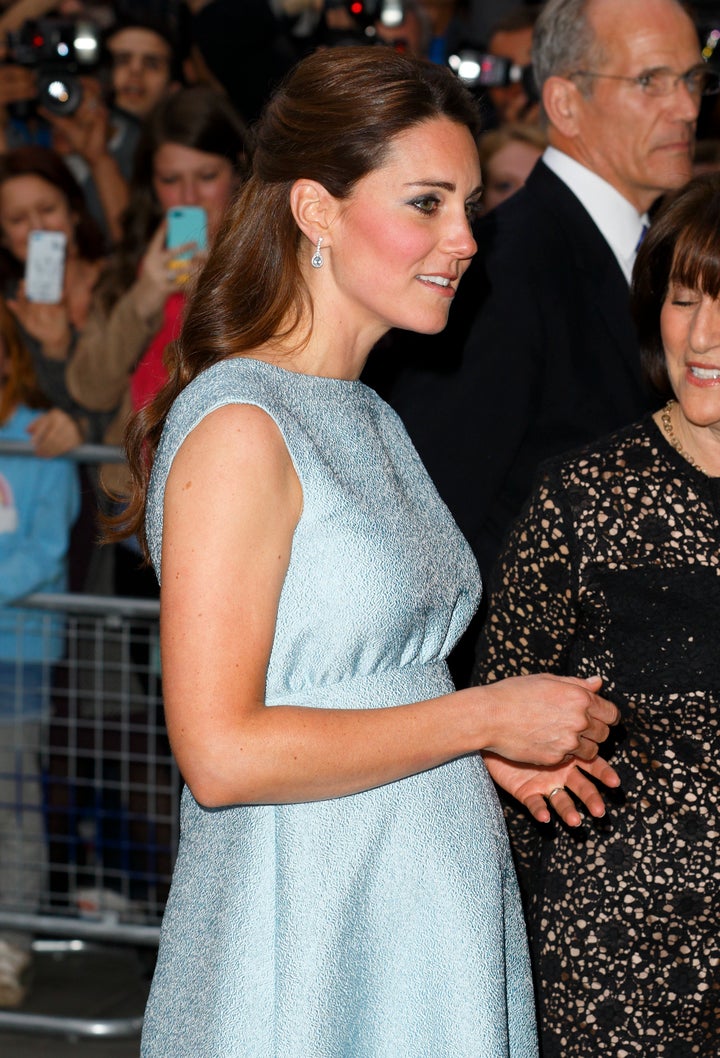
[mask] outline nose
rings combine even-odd
[[[39,210],[33,210],[28,214],[29,230],[42,230],[47,226],[43,221],[43,217]]]
[[[690,333],[690,344],[693,351],[699,353],[706,353],[716,350],[720,350],[720,299],[713,298],[708,295],[704,295],[699,303],[693,316]]]
[[[199,189],[197,181],[191,177],[186,177],[182,183],[182,205],[198,205],[200,201]]]
[[[468,260],[477,252],[477,244],[473,235],[471,225],[464,208],[457,218],[454,218],[446,234],[445,249],[454,257],[461,260]]]
[[[678,79],[674,91],[671,96],[673,111],[675,117],[679,120],[694,124],[697,120],[700,109],[701,101],[701,96],[696,92],[691,91],[685,81]]]

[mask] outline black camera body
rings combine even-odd
[[[385,44],[377,32],[376,25],[395,28],[403,24],[405,17],[405,0],[324,0],[324,11],[341,11],[350,16],[353,26],[333,29],[326,27],[321,42],[326,47]]]
[[[344,10],[363,28],[370,26],[377,22],[390,27],[395,27],[402,24],[405,14],[404,0],[325,0],[324,6],[326,10]]]
[[[535,101],[539,98],[532,65],[522,66],[508,59],[467,47],[448,57],[448,64],[462,81],[472,90],[483,90],[488,88],[503,87],[518,83],[522,85],[528,100]]]
[[[70,115],[76,111],[82,99],[81,73],[90,73],[99,63],[101,47],[99,30],[91,22],[49,18],[26,21],[18,30],[8,33],[6,61],[32,69],[36,72],[37,94],[34,103],[57,115]]]

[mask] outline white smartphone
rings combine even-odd
[[[63,291],[66,248],[66,236],[63,232],[40,230],[34,230],[29,233],[28,240],[25,273],[25,292],[29,301],[50,304],[55,304],[61,301]]]
[[[207,219],[206,212],[202,207],[192,206],[182,206],[172,208],[167,211],[167,248],[173,248],[188,243],[196,243],[196,248],[194,252],[206,250],[207,246]],[[193,257],[193,251],[186,251],[178,255],[178,259],[189,258]]]

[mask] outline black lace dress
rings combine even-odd
[[[720,478],[707,478],[669,445],[651,417],[572,457],[550,463],[510,538],[499,567],[476,667],[477,683],[542,670],[585,676],[600,672],[604,680],[603,694],[622,708],[622,721],[602,750],[622,777],[622,791],[610,794],[606,818],[571,829],[561,824],[533,825],[526,814],[508,809],[508,821],[528,899],[528,919],[534,956],[544,1058],[718,1057],[720,1046]]]

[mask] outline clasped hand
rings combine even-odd
[[[612,767],[598,755],[598,747],[609,735],[610,727],[619,721],[618,707],[597,695],[602,682],[599,676],[584,681],[573,677],[531,676],[503,680],[486,688],[497,695],[499,708],[504,710],[507,722],[497,745],[488,748],[483,754],[488,770],[495,781],[524,805],[539,822],[548,822],[550,818],[549,804],[570,827],[580,825],[581,818],[569,791],[579,799],[593,816],[601,817],[605,810],[602,795],[589,776],[609,787],[617,787],[621,780]]]

